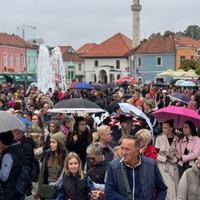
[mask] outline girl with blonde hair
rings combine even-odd
[[[82,167],[82,163],[80,158],[79,155],[71,151],[65,159],[64,164],[64,174],[61,185],[59,186],[56,200],[90,200],[91,198],[95,200],[94,195],[95,197],[97,191],[91,191],[94,189],[94,185],[90,178],[84,174]]]

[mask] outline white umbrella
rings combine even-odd
[[[18,119],[13,115],[5,111],[0,111],[0,132],[5,132],[7,131],[16,129],[23,130],[25,129],[25,125]]]
[[[188,70],[183,76],[185,77],[192,78],[199,78],[200,76],[199,75],[195,73],[195,71],[191,69],[192,70]]]
[[[173,76],[173,73],[176,72],[172,69],[168,69],[168,70],[162,72],[156,75],[159,76]]]
[[[48,112],[55,113],[94,113],[105,112],[103,109],[99,108],[52,108],[54,109],[49,109]]]
[[[146,121],[148,125],[151,130],[152,134],[153,132],[153,128],[149,118],[139,109],[136,107],[130,104],[126,103],[119,103],[120,108],[123,112],[138,115],[136,116],[142,117]]]

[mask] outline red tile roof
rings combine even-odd
[[[68,50],[70,46],[59,46],[60,49],[62,54],[63,54]]]
[[[175,38],[175,44],[179,46],[191,46],[198,47],[199,49],[200,45],[200,40],[196,40],[188,37],[178,37],[180,38]]]
[[[117,34],[106,40],[100,44],[96,46],[89,51],[82,55],[82,57],[96,57],[123,57],[131,50],[132,44],[132,40],[124,35],[120,33]]]
[[[75,50],[70,46],[58,46],[60,47],[63,59],[63,61],[80,61],[82,60]],[[68,50],[72,49],[72,52]]]
[[[12,35],[10,34],[4,33],[0,33],[0,45],[11,46],[19,47],[24,48],[36,48],[18,36],[13,34]]]
[[[75,51],[79,54],[85,54],[86,53],[96,46],[98,45],[95,43],[87,43],[85,44]]]
[[[174,53],[175,51],[175,47],[174,40],[173,36],[166,37],[158,36],[159,37],[154,37],[147,40],[142,41],[140,45],[134,49],[131,50],[131,52],[133,52],[137,54],[152,54],[169,53]]]

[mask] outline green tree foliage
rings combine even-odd
[[[200,74],[200,64],[195,70],[195,71],[199,76]]]
[[[184,30],[184,34],[187,38],[188,37],[195,39],[198,39],[196,40],[200,39],[200,27],[196,25],[190,25],[190,27],[189,25],[185,31]]]
[[[165,31],[166,32],[162,35],[166,37],[167,37],[176,35],[175,34],[175,33],[169,30]]]
[[[200,75],[200,60],[192,59],[191,60],[187,59],[183,61],[180,68],[186,71],[190,70],[191,69],[195,70],[196,73]]]
[[[161,37],[163,35],[159,32],[157,33],[153,33],[148,37],[150,38]]]

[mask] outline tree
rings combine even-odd
[[[196,70],[194,71],[198,74],[200,74],[200,60],[192,59],[191,60],[187,59],[182,62],[184,63],[182,63],[180,68],[186,71],[190,70],[191,69]]]
[[[200,39],[200,27],[196,25],[192,25],[188,26],[186,30],[184,32],[185,36],[188,37],[195,39],[198,39],[196,40]]]
[[[162,36],[160,32],[156,33],[152,33],[149,37],[150,40],[150,38],[161,37]]]
[[[167,37],[176,35],[175,34],[175,33],[169,30],[165,31],[166,32],[162,35],[166,37]]]
[[[200,74],[200,66],[198,66],[195,71],[199,76]]]

